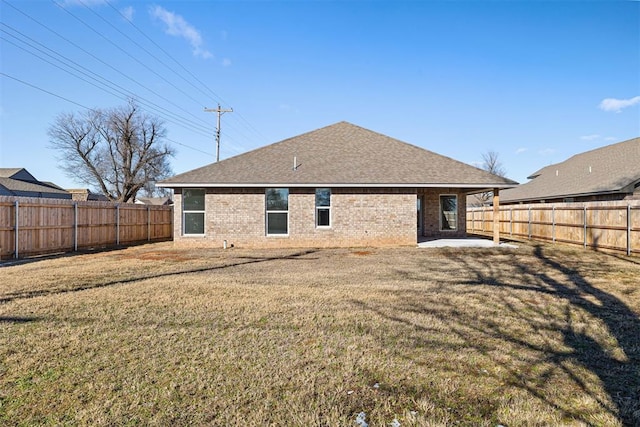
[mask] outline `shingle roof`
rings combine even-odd
[[[507,188],[518,184],[514,181],[500,177],[458,161],[346,122],[339,123],[322,128],[175,176],[158,183],[164,187],[207,186],[374,186],[442,186],[468,188]],[[294,158],[297,166],[294,171]]]
[[[0,191],[0,195],[29,196],[41,197],[43,195],[56,198],[70,196],[70,194],[59,186],[49,182],[40,182],[24,168],[0,168],[0,187],[2,187],[2,191]]]
[[[36,183],[7,178],[0,177],[0,185],[13,193],[44,193],[66,195],[68,192],[56,186],[51,186],[41,183]]]
[[[23,170],[23,168],[0,168],[0,178],[10,178],[16,174],[17,173]]]
[[[606,146],[576,155],[563,162],[548,166],[531,175],[531,181],[511,189],[500,191],[501,202],[512,202],[549,199],[608,193],[614,193],[621,192],[631,185],[640,181],[640,138],[636,138]]]

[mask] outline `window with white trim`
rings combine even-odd
[[[289,188],[267,188],[265,193],[266,197],[265,209],[266,211],[266,231],[267,235],[288,235],[288,202]]]
[[[458,204],[456,195],[440,195],[440,231],[454,231],[458,228],[457,224],[458,216],[457,208]]]
[[[331,188],[317,188],[315,194],[316,227],[331,227]]]
[[[205,235],[205,189],[184,189],[182,194],[183,228],[183,235]]]

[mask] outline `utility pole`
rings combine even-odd
[[[220,144],[220,135],[221,119],[221,115],[226,112],[233,112],[233,108],[227,109],[222,109],[219,103],[216,109],[209,109],[205,108],[204,111],[207,112],[213,112],[217,113],[217,117],[216,140],[216,162],[220,161],[219,160]]]

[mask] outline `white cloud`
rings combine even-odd
[[[610,136],[605,138],[604,137],[605,141],[616,141],[618,138]]]
[[[222,61],[222,65],[226,67],[231,66],[232,63],[230,59],[228,58],[224,58]]]
[[[540,150],[537,152],[541,155],[550,155],[556,152],[556,150],[551,148],[548,148]]]
[[[201,35],[199,31],[185,20],[182,16],[166,10],[160,6],[154,6],[149,9],[149,12],[152,18],[159,20],[165,24],[165,33],[172,36],[180,37],[188,41],[192,48],[193,55],[207,59],[213,57],[212,53],[203,48],[203,43]]]
[[[521,147],[516,150],[516,154],[520,154],[529,150],[527,149],[529,148]]]
[[[623,108],[625,108],[640,104],[640,95],[629,99],[625,99],[607,98],[601,101],[599,108],[605,111],[620,113]]]
[[[601,135],[597,134],[592,134],[590,135],[585,135],[580,137],[581,140],[590,141],[595,140],[601,138]]]
[[[120,11],[123,16],[124,16],[126,20],[131,21],[133,21],[134,12],[135,12],[134,8],[131,6],[127,6]]]

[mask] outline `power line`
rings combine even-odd
[[[36,41],[11,27],[7,26],[23,37],[32,41],[53,54],[48,53],[30,43],[5,31],[9,35],[35,51],[30,51],[13,43],[13,45],[47,63],[118,98],[125,97],[139,99],[140,103],[153,110],[158,112],[170,122],[202,135],[210,136],[212,132],[206,122],[145,85],[119,70],[82,47],[5,0],[0,0],[27,18],[39,25],[82,52],[157,97],[165,101],[170,105],[194,118],[197,123],[158,105],[144,98],[85,67]],[[112,4],[109,0],[104,2],[121,16],[139,33],[143,36],[184,72],[182,72],[171,66],[112,24],[103,16],[91,9],[84,0],[79,2],[108,25],[156,61],[163,67],[171,71],[171,75],[180,78],[196,91],[199,96],[209,93],[224,103],[222,98],[150,37],[146,34]],[[59,2],[52,0],[54,4],[96,34],[106,40],[117,49],[141,65],[192,101],[198,101],[173,83],[141,62],[130,53],[118,46],[114,42],[83,20],[66,9]],[[244,132],[244,129],[264,140],[264,136],[239,112],[235,115],[239,120],[232,119],[227,126],[248,140],[254,139]],[[220,126],[215,131],[219,143],[220,134],[234,142],[230,148],[244,145],[226,132],[221,132]],[[88,108],[76,102],[38,87],[38,89],[84,108]],[[39,55],[35,50],[70,69],[62,68]],[[75,73],[80,73],[93,81],[89,81]],[[187,147],[204,153],[204,151],[187,146]],[[24,82],[29,86],[37,88],[37,86]],[[201,86],[196,85],[194,81]]]
[[[55,4],[94,32],[106,40],[122,52],[146,68],[193,101],[197,102],[195,99],[188,95],[155,71],[144,64],[132,55],[127,52],[117,45],[111,40],[92,27],[83,20],[71,12],[61,6],[56,0],[51,1]],[[187,69],[150,38],[136,26],[125,16],[121,12],[114,8],[112,4],[107,1],[110,7],[115,10],[128,22],[149,40],[157,47],[197,81],[215,97],[220,99],[224,103],[224,101],[219,95],[214,92]],[[110,23],[103,17],[93,10],[82,0],[79,0],[81,4],[141,49],[170,70],[176,73],[173,69],[160,60],[143,47]],[[252,129],[255,133],[264,138],[244,117],[238,114],[246,123],[249,129]],[[198,88],[182,76],[178,75],[197,90]],[[238,130],[233,126],[229,126],[233,129]],[[219,142],[219,134],[218,139]]]
[[[51,1],[65,12],[96,34],[105,40],[110,44],[140,65],[167,83],[173,86],[172,83],[167,80],[143,62],[125,50],[103,34],[98,31],[79,17],[68,10],[55,0]],[[159,94],[140,83],[136,82],[138,84],[142,87],[153,93],[160,98],[172,104],[172,101]],[[192,113],[186,112],[188,114],[193,116],[197,120],[201,120]],[[176,108],[181,108],[174,104],[173,104]]]
[[[199,79],[181,63],[178,61],[144,32],[119,10],[113,6],[109,0],[105,0],[105,3],[121,16],[126,21],[157,48],[197,82],[216,99],[217,99],[223,104],[229,105],[224,99]],[[243,115],[236,111],[236,115],[246,124],[246,126],[262,139],[266,139]],[[200,90],[191,82],[178,73],[180,78],[181,78],[197,90]]]
[[[176,141],[172,139],[165,137],[166,140],[172,143],[189,148],[195,151],[211,156],[214,155],[210,152],[207,152],[190,146]]]
[[[119,14],[134,28],[176,64],[196,81],[211,94],[214,98],[218,99],[224,104],[224,100],[204,83],[200,80],[190,71],[181,63],[178,61],[164,49],[138,27],[129,19],[116,8],[113,6],[109,0],[105,0],[105,3],[111,7],[115,11]],[[200,90],[194,85],[183,77],[181,77],[195,89]]]
[[[8,78],[27,86],[70,103],[90,111],[96,111],[96,109],[88,107],[84,105],[65,97],[33,84],[20,79],[14,76],[7,74],[3,72],[0,72],[0,76],[1,75]],[[165,137],[167,141],[180,145],[185,147],[208,155],[212,155],[212,154],[199,149],[173,140]]]
[[[7,74],[3,72],[0,72],[0,76],[1,75],[16,81],[20,83],[38,90],[58,98],[88,110],[93,111],[93,109],[85,106],[79,103],[57,94],[22,80],[13,76]]]
[[[113,70],[127,79],[147,90],[180,110],[181,108],[176,105],[166,98],[158,94],[154,91],[101,59],[93,54],[39,21],[23,12],[23,11],[4,1],[6,3],[14,9],[36,23],[86,54]],[[204,125],[198,124],[188,119],[182,117],[158,105],[139,96],[135,95],[134,98],[143,100],[148,106],[151,105],[154,110],[158,111],[163,110],[170,114],[175,116],[184,122],[191,123],[191,126],[199,127],[204,132],[210,133],[211,131],[204,121],[198,118]],[[46,48],[46,49],[88,71],[115,86],[117,86],[126,91],[122,86],[120,86],[82,66],[58,53],[58,52],[43,45],[28,37],[23,35],[25,37]],[[5,26],[22,35],[22,33],[3,23]],[[131,97],[132,92],[128,91],[127,97]],[[186,127],[183,123],[181,126]]]
[[[58,53],[5,24],[0,23],[16,32],[22,36],[69,62],[74,65],[69,64],[56,57],[2,29],[0,31],[10,36],[43,54],[82,74],[95,81],[95,83],[80,76],[48,60],[37,54],[26,49],[3,37],[0,38],[5,41],[49,64],[112,95],[124,100],[133,98],[137,99],[139,103],[154,111],[170,122],[184,127],[197,133],[208,136],[210,134],[208,129],[190,121],[178,115],[143,98],[138,97],[133,93],[105,78],[95,73],[72,60]],[[100,87],[96,83],[107,87]],[[194,127],[189,129],[188,125]],[[200,127],[200,131],[195,129]]]
[[[123,32],[97,12],[90,7],[83,1],[79,0],[82,5],[87,9],[120,34],[132,43],[168,69],[175,72],[173,69],[154,55],[132,38]],[[192,97],[181,89],[165,78],[159,74],[154,70],[148,67],[141,62],[136,59],[136,61],[152,72],[179,92],[196,103],[200,102]],[[96,32],[95,28],[93,32]],[[120,50],[124,52],[121,48]],[[128,56],[132,57],[131,55]]]

